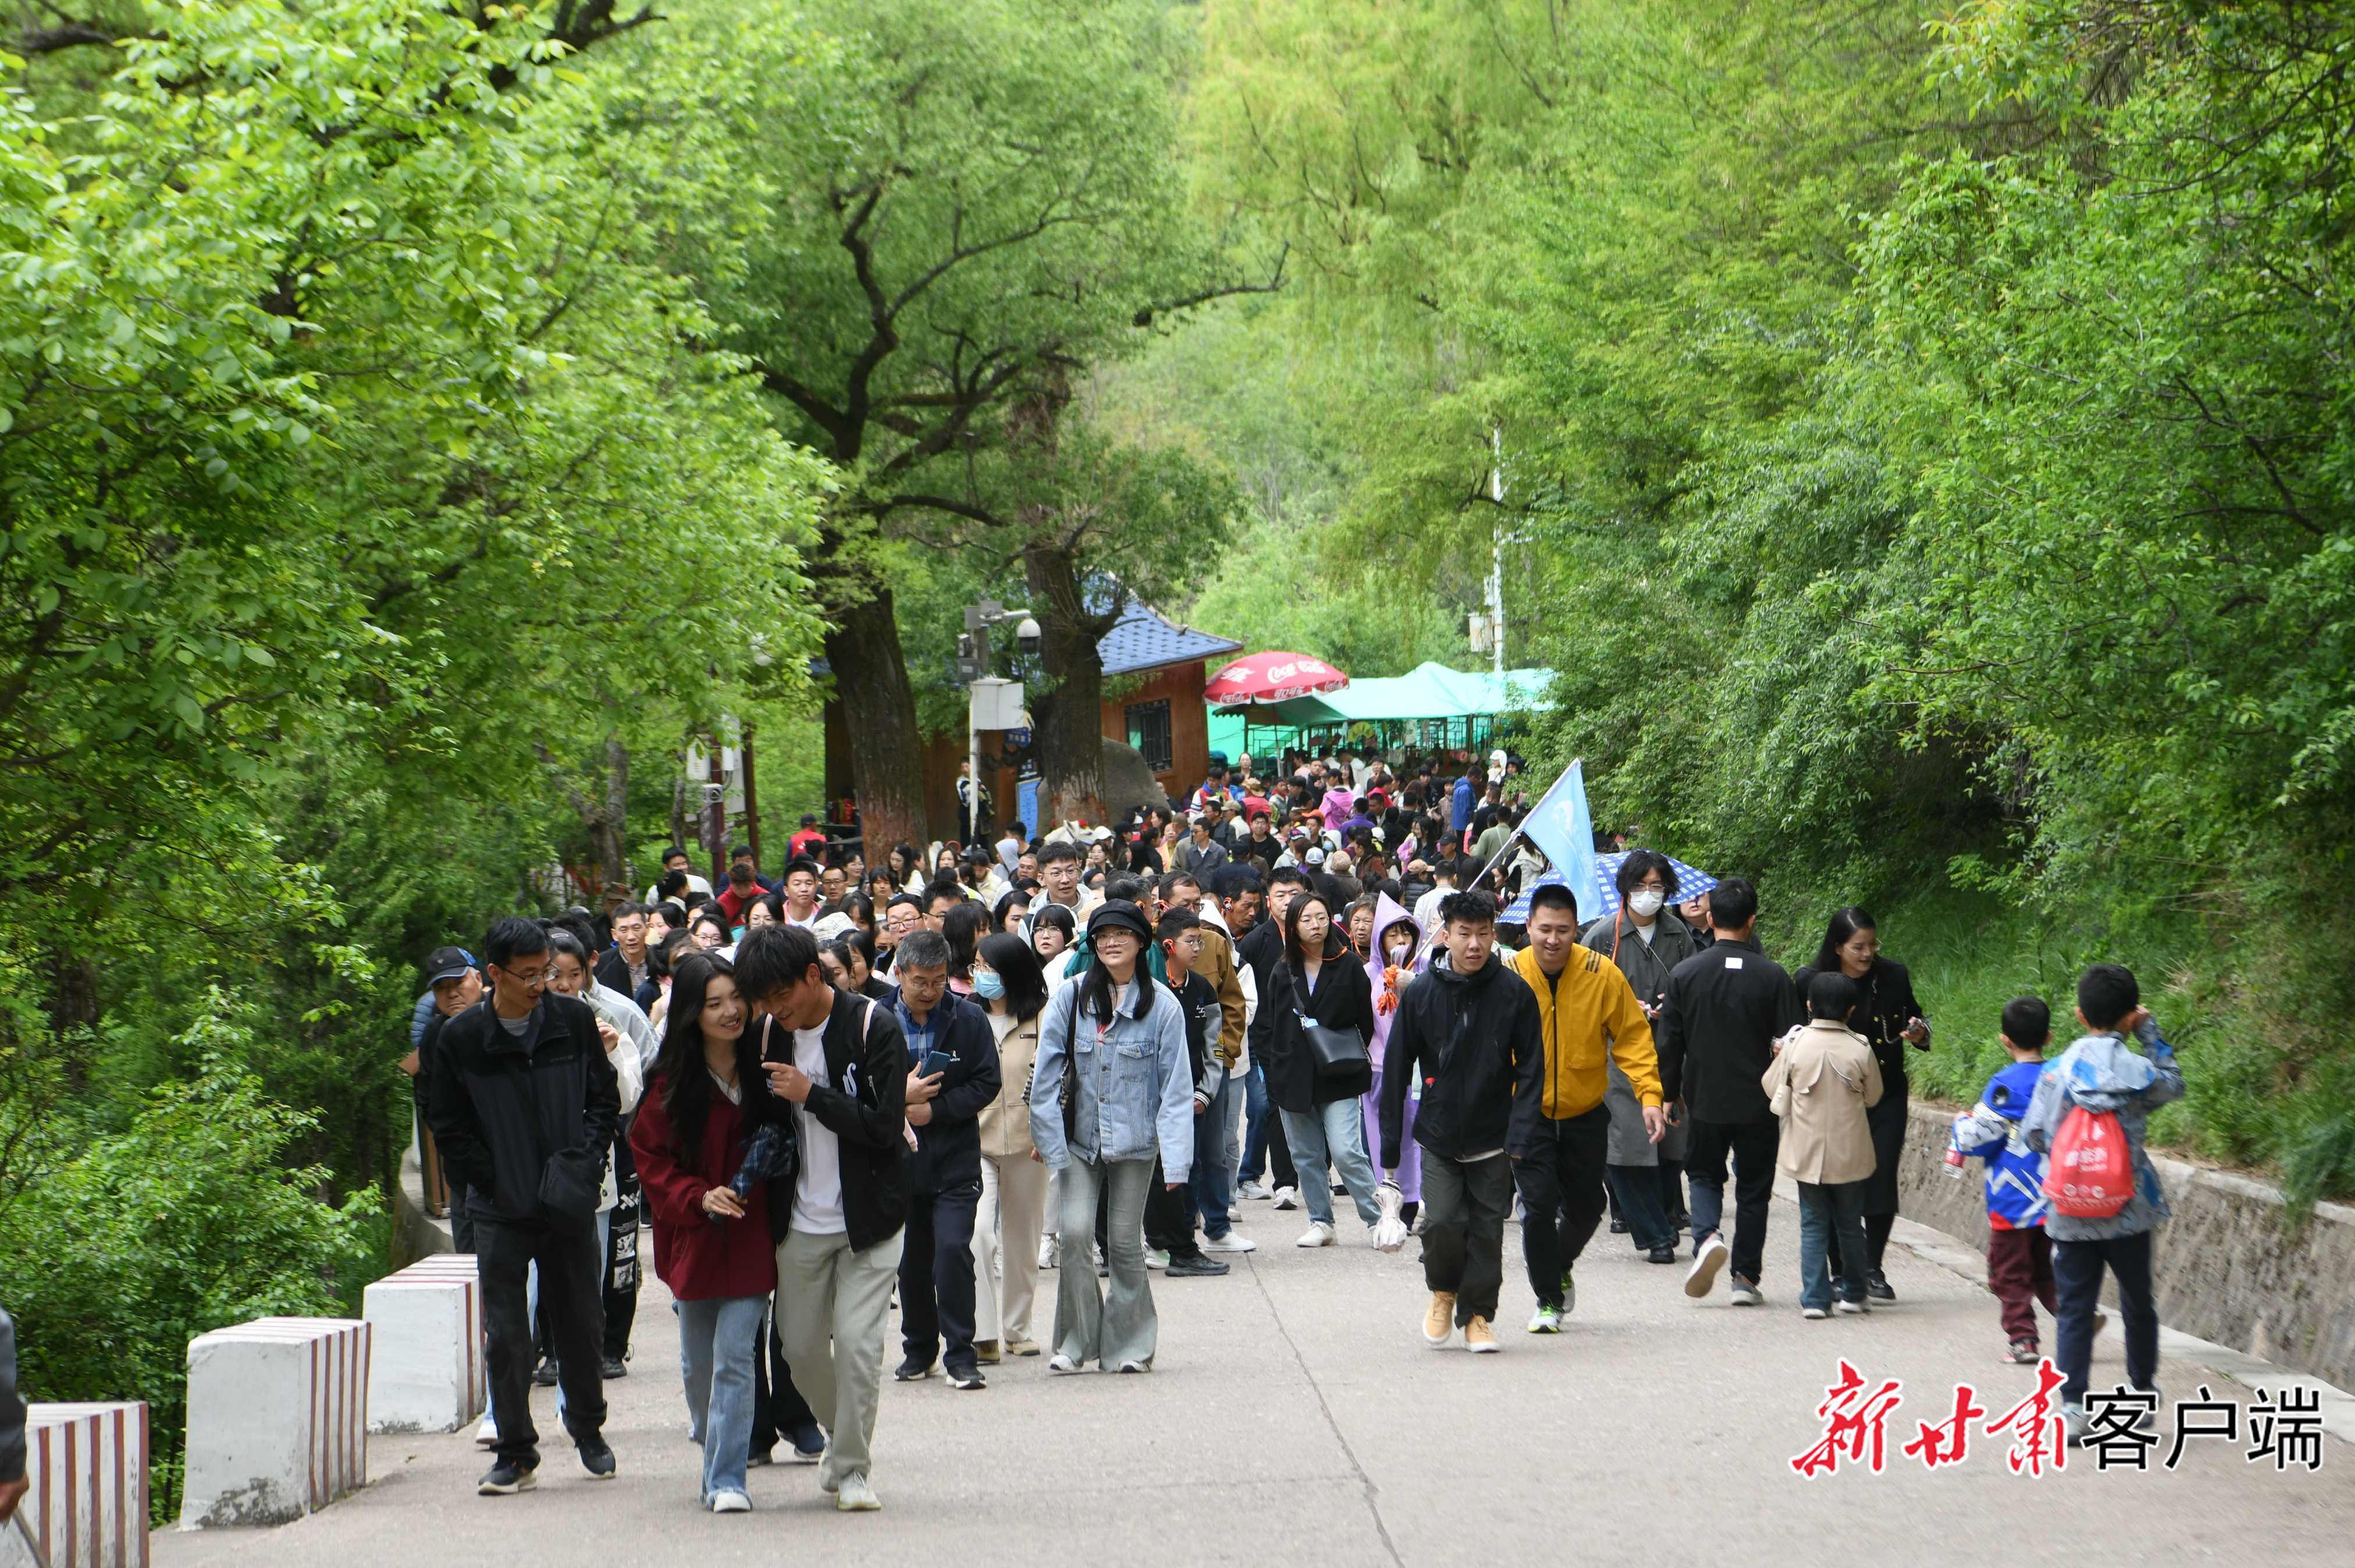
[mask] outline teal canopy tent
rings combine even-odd
[[[1428,662],[1401,677],[1354,678],[1347,688],[1270,704],[1216,710],[1230,725],[1214,726],[1212,745],[1217,747],[1235,718],[1242,722],[1234,750],[1279,749],[1308,740],[1345,744],[1358,726],[1369,726],[1384,745],[1417,745],[1436,749],[1484,746],[1502,732],[1506,716],[1544,705],[1554,675],[1546,669],[1522,669],[1500,673],[1459,671]]]

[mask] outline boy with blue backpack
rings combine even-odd
[[[2082,1441],[2086,1429],[2084,1408],[2100,1288],[2105,1267],[2116,1281],[2124,1324],[2128,1380],[2135,1390],[2156,1392],[2158,1324],[2152,1284],[2152,1231],[2171,1212],[2144,1142],[2148,1112],[2184,1096],[2183,1072],[2140,999],[2133,972],[2117,964],[2094,964],[2080,978],[2076,1015],[2086,1030],[2038,1079],[2020,1132],[2030,1150],[2051,1155],[2043,1189],[2052,1201],[2047,1218],[2058,1302],[2055,1364],[2063,1376],[2063,1412],[2072,1443]]]
[[[1958,1176],[1964,1157],[1983,1159],[1988,1227],[1987,1285],[1999,1300],[2008,1346],[2003,1361],[2033,1365],[2041,1358],[2034,1307],[2039,1301],[2058,1319],[2051,1242],[2044,1226],[2050,1202],[2042,1190],[2046,1160],[2028,1147],[2020,1127],[2045,1069],[2043,1053],[2050,1037],[2050,1008],[2040,998],[2021,997],[2009,1001],[2002,1011],[2000,1040],[2012,1060],[1991,1077],[1974,1108],[1954,1123],[1950,1171]]]

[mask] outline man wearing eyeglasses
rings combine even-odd
[[[602,1372],[602,1310],[596,1223],[603,1171],[620,1113],[619,1083],[587,1003],[549,989],[554,968],[550,941],[537,921],[509,916],[492,925],[484,948],[490,993],[440,1029],[429,1078],[428,1118],[453,1179],[467,1185],[489,1342],[487,1357],[497,1460],[477,1485],[484,1496],[534,1489],[539,1457],[528,1399],[535,1349],[527,1277],[535,1262],[562,1388],[561,1418],[592,1478],[613,1476],[615,1457],[601,1433],[606,1412]]]

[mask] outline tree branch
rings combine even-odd
[[[1216,286],[1199,292],[1165,302],[1148,304],[1139,310],[1133,319],[1133,324],[1138,328],[1151,327],[1156,315],[1188,309],[1226,297],[1247,294],[1266,294],[1280,291],[1291,245],[1287,239],[1284,245],[1273,272],[1264,284],[1237,283]]]

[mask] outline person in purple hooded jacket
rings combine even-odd
[[[1386,894],[1378,895],[1366,968],[1374,1001],[1374,1034],[1370,1052],[1374,1082],[1362,1099],[1369,1150],[1380,1148],[1380,1109],[1385,1050],[1401,992],[1414,977],[1423,933],[1408,911]],[[1417,1224],[1423,1194],[1421,1150],[1412,1140],[1412,1129],[1421,1095],[1411,1088],[1403,1111],[1401,1159],[1394,1175],[1402,1198],[1401,1215],[1411,1226]]]

